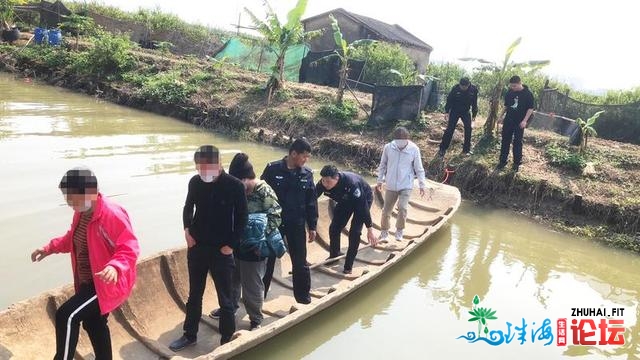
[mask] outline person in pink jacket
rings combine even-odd
[[[111,336],[107,323],[108,314],[122,304],[130,294],[136,280],[136,263],[139,253],[138,241],[133,232],[127,212],[123,208],[99,194],[97,179],[89,168],[75,168],[66,172],[59,185],[68,205],[75,210],[70,230],[63,236],[53,239],[45,246],[34,251],[31,255],[32,262],[40,261],[52,253],[70,253],[74,280],[75,293],[56,312],[56,354],[53,360],[64,360],[73,359],[79,335],[80,322],[82,322],[93,347],[96,360],[112,360]]]

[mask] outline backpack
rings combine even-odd
[[[254,253],[262,257],[268,257],[275,256],[279,258],[283,256],[286,250],[281,234],[277,229],[266,235],[265,234],[267,223],[267,215],[264,213],[254,213],[248,215],[247,225],[245,228],[244,235],[239,245],[239,250],[246,253]]]

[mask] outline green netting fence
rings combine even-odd
[[[234,38],[227,41],[223,49],[215,55],[216,59],[230,62],[248,70],[256,71],[271,74],[276,61],[276,54],[257,42],[238,38]],[[285,80],[298,82],[300,67],[303,59],[310,50],[306,45],[297,45],[288,49],[285,56]]]

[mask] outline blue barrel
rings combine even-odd
[[[55,46],[60,45],[62,41],[62,37],[61,30],[59,29],[50,29],[48,32],[49,44]]]
[[[34,36],[36,44],[42,44],[45,40],[46,35],[47,37],[48,30],[41,28],[37,27],[34,32]]]

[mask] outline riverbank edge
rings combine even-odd
[[[461,160],[448,180],[450,184],[459,188],[464,199],[473,201],[479,205],[491,205],[511,209],[559,230],[598,241],[603,244],[640,253],[640,234],[635,234],[628,230],[636,228],[640,218],[636,211],[580,199],[569,190],[550,185],[543,179],[536,179],[509,172],[497,173],[475,155],[469,158]],[[93,96],[113,103],[178,119],[235,138],[286,148],[292,139],[291,128],[277,123],[277,116],[268,123],[257,121],[254,115],[238,107],[211,110],[188,108],[175,104],[164,104],[141,98],[117,86],[115,82],[88,80],[80,81],[62,81],[67,74],[51,71],[37,71],[33,69],[10,69],[0,65],[0,71],[17,75],[27,73],[35,75],[40,82]],[[312,120],[307,126],[297,127],[297,132],[310,140],[316,154],[324,158],[339,162],[373,175],[381,155],[382,145],[386,141],[382,135],[371,133],[376,138],[366,141],[362,135],[343,130],[338,134],[327,134],[326,129],[316,126]],[[436,171],[429,174],[435,180],[443,180],[442,172]]]

